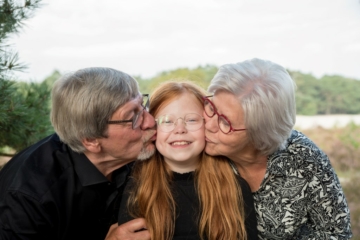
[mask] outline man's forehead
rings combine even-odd
[[[118,110],[131,110],[138,107],[138,105],[142,103],[142,95],[138,95],[137,97],[131,99],[119,107]]]

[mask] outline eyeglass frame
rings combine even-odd
[[[144,110],[148,112],[149,110],[149,104],[150,106],[149,98],[149,94],[142,94],[143,99],[145,96],[147,99],[145,104],[143,105],[142,106],[143,102],[141,105],[143,109],[142,109],[134,115],[131,119],[127,120],[112,120],[107,121],[107,124],[119,124],[131,122],[132,124],[132,129],[137,129],[136,124],[138,120],[140,115],[143,114]],[[140,123],[139,127],[141,125]]]
[[[193,132],[199,130],[204,124],[204,119],[205,121],[204,117],[199,114],[195,113],[188,113],[184,115],[184,117],[180,117],[176,118],[173,124],[172,125],[174,128],[170,131],[166,132],[166,131],[161,130],[162,132],[169,133],[171,132],[176,128],[178,120],[181,119],[183,120],[184,125],[187,130],[188,131]],[[198,115],[202,119],[202,123],[198,129],[194,130],[190,130],[186,127],[187,125],[185,121],[185,120],[186,115],[190,114],[194,114]],[[155,119],[155,121],[157,125],[157,126],[159,129],[158,125],[159,126],[158,122],[159,118]],[[172,114],[167,114],[159,116],[160,117],[169,115],[176,116]]]
[[[233,128],[231,123],[229,119],[224,115],[223,114],[219,114],[214,104],[209,98],[214,96],[213,95],[209,96],[205,96],[203,97],[204,103],[204,111],[206,115],[210,118],[215,117],[213,116],[218,115],[218,123],[219,129],[225,134],[229,134],[227,133],[238,131],[243,131],[248,129],[242,128],[244,129],[239,129]],[[228,132],[225,132],[221,129],[220,124],[220,117],[224,118],[228,123],[230,127],[230,128]],[[205,109],[205,101],[208,101],[211,105],[213,107],[213,111],[215,113],[211,116],[209,116]]]

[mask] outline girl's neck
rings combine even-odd
[[[200,158],[200,157],[198,158],[185,161],[173,161],[166,159],[164,159],[165,161],[168,165],[171,171],[176,172],[181,174],[182,173],[192,172],[195,171],[199,164]]]

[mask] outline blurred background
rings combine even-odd
[[[132,75],[150,78],[161,72],[181,67],[190,68],[209,64],[218,66],[225,63],[237,62],[255,57],[269,59],[289,69],[309,73],[318,78],[324,75],[338,75],[360,79],[359,57],[360,53],[360,0],[274,0],[270,1],[262,0],[154,0],[150,1],[142,0],[43,0],[31,19],[27,20],[20,34],[12,35],[9,42],[18,50],[21,60],[29,65],[20,80],[41,81],[55,69],[64,72],[91,66],[104,66],[116,68]]]
[[[340,179],[350,206],[354,239],[360,239],[360,47],[360,0],[275,0],[271,1],[261,0],[169,0],[106,0],[102,1],[88,0],[0,0],[0,168],[17,152],[53,132],[49,119],[50,103],[50,93],[53,82],[65,73],[87,67],[111,67],[125,72],[135,77],[138,81],[142,92],[151,94],[153,88],[163,81],[177,79],[187,79],[195,82],[206,89],[213,75],[221,64],[240,62],[255,57],[269,60],[286,67],[298,86],[296,97],[298,118],[295,128],[303,132],[326,152]]]

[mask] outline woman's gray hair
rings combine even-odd
[[[67,74],[62,77],[55,82],[52,91],[52,100],[51,121],[55,131],[63,142],[69,145],[72,150],[80,153],[86,151],[81,141],[84,139],[91,139],[107,137],[107,121],[110,120],[115,111],[120,107],[129,101],[139,96],[139,90],[137,81],[126,73],[109,68],[103,68],[97,67],[95,68],[87,68],[79,70],[73,73]]]
[[[246,61],[233,64],[226,64],[220,67],[217,73],[211,81],[208,91],[215,94],[218,91],[226,91],[235,95],[238,99],[244,111],[244,118],[247,135],[250,141],[261,154],[266,155],[273,154],[276,150],[285,148],[286,141],[290,135],[296,120],[296,111],[295,94],[296,84],[284,67],[269,61],[254,58]]]

